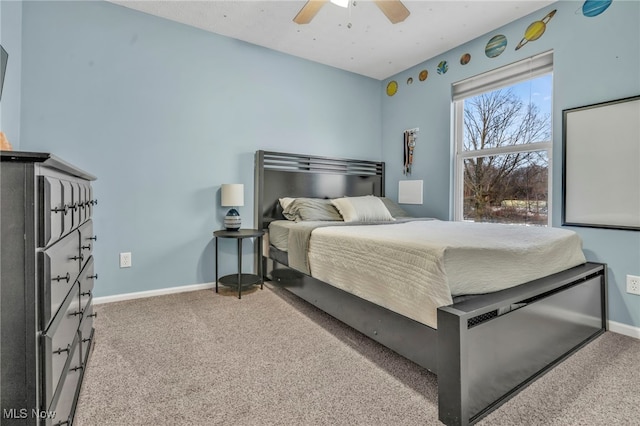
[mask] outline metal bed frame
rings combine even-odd
[[[288,267],[286,256],[273,247],[264,247],[263,269],[274,284],[283,287],[369,337],[436,374],[438,378],[438,418],[447,425],[465,425],[474,423],[502,404],[527,385],[605,331],[607,326],[606,265],[591,262],[502,291],[471,298],[437,309],[438,330],[422,324]],[[384,162],[376,162],[263,151],[257,151],[255,158],[255,199],[254,203],[256,228],[266,230],[271,221],[283,218],[278,200],[282,197],[333,198],[343,196],[371,195],[384,196]]]

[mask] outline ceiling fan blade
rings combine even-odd
[[[393,24],[404,21],[410,14],[409,10],[408,10],[400,0],[375,0],[375,3],[390,21]]]
[[[298,24],[307,24],[311,21],[321,8],[328,0],[308,0],[306,3],[294,18],[293,21]]]

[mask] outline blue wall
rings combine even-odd
[[[582,2],[559,2],[396,75],[382,82],[381,93],[391,79],[399,83],[398,93],[391,97],[383,94],[383,113],[382,149],[387,171],[387,195],[394,199],[397,195],[397,182],[405,178],[402,174],[402,133],[405,129],[420,127],[411,179],[424,179],[424,206],[406,206],[413,214],[448,219],[453,218],[451,178],[453,166],[452,157],[451,84],[519,60],[550,50],[554,50],[553,149],[553,226],[561,226],[562,178],[562,110],[640,94],[640,2],[614,0],[609,8],[599,16],[587,18],[581,12]],[[640,232],[581,228],[573,227],[583,238],[585,252],[589,260],[608,263],[609,269],[609,303],[611,320],[636,327],[640,326],[640,297],[626,293],[626,274],[640,275]],[[547,23],[543,36],[516,51],[515,47],[522,38],[529,24],[542,19],[555,8],[557,12]],[[483,52],[490,38],[498,34],[506,35],[509,45],[500,56],[490,59]],[[443,59],[449,63],[449,71],[442,75],[436,73],[437,64]],[[473,57],[467,65],[461,65],[459,59],[466,52]],[[421,83],[417,76],[422,69],[428,69],[428,78]],[[413,77],[413,85],[405,84],[409,77]]]
[[[553,225],[560,226],[562,152],[561,143],[562,109],[640,94],[640,3],[615,0],[602,15],[588,19],[580,13],[581,2],[560,2],[396,75],[400,88],[393,98],[384,94],[387,81],[377,81],[199,30],[103,2],[24,2],[22,8],[22,49],[20,137],[12,142],[23,150],[50,151],[98,176],[95,187],[100,203],[96,211],[96,260],[100,278],[95,295],[102,296],[214,281],[212,230],[220,228],[224,211],[219,205],[219,186],[223,183],[244,182],[246,205],[240,210],[246,223],[252,223],[253,153],[257,148],[386,160],[388,173],[387,192],[391,199],[397,197],[397,182],[402,179],[402,130],[420,127],[413,179],[424,179],[424,205],[408,208],[416,214],[447,219],[451,218],[451,83],[548,50],[554,49]],[[640,232],[572,228],[581,234],[588,259],[609,263],[610,319],[625,324],[640,327],[640,297],[625,294],[625,274],[640,275]],[[557,8],[542,38],[514,51],[528,25]],[[506,34],[510,44],[502,55],[489,60],[483,50],[491,35]],[[220,271],[229,273],[235,267],[234,245],[224,245]],[[118,252],[133,252],[133,269],[118,269]],[[437,75],[435,66],[443,59],[451,66],[445,75]],[[473,57],[468,65],[460,66],[459,57],[468,51]],[[425,67],[430,72],[426,81],[420,83],[417,73]],[[405,83],[409,76],[415,81],[410,86]],[[6,26],[3,1],[3,33]]]
[[[105,2],[23,2],[22,129],[20,149],[51,152],[99,177],[94,186],[99,203],[95,211],[95,256],[100,278],[94,294],[103,296],[215,281],[212,231],[221,228],[225,209],[219,207],[221,183],[245,183],[245,206],[239,209],[246,227],[253,224],[253,160],[256,149],[295,151],[305,153],[379,159],[381,126],[379,120],[381,104],[378,81],[182,25]],[[221,241],[221,274],[232,273],[236,264],[234,241]],[[119,269],[118,253],[131,251],[133,268]],[[252,265],[250,253],[245,251],[245,271]]]

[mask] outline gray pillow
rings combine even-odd
[[[283,210],[283,214],[287,219],[297,221],[343,221],[342,217],[336,208],[331,204],[331,200],[327,199],[311,198],[295,198],[289,202]]]
[[[387,208],[391,215],[395,218],[408,218],[413,217],[392,200],[385,197],[380,197],[384,204]]]

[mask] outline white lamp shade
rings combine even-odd
[[[221,206],[226,207],[239,207],[244,206],[244,184],[222,184],[221,187]]]

